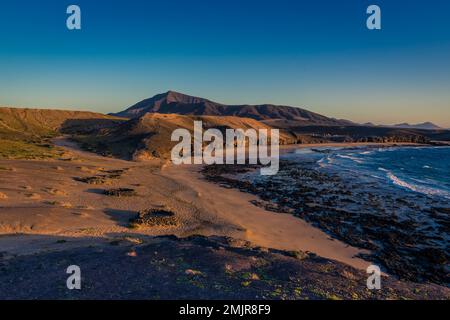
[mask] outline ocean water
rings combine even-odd
[[[340,173],[341,174],[360,178],[366,181],[376,181],[382,185],[393,186],[409,192],[414,192],[444,199],[450,199],[450,147],[397,147],[381,148],[367,147],[345,148],[333,148],[322,147],[307,149],[299,149],[294,153],[285,156],[291,160],[298,158],[305,158],[313,159],[319,168]]]
[[[369,250],[368,260],[378,262],[389,272],[414,281],[431,281],[448,285],[448,249],[450,241],[449,225],[450,195],[450,147],[392,147],[380,148],[372,146],[363,147],[335,147],[303,148],[281,154],[280,172],[273,176],[261,176],[258,171],[251,171],[243,174],[237,178],[250,183],[252,187],[248,191],[257,194],[265,201],[269,201],[283,212],[292,212],[298,217],[327,232],[330,236],[353,246]]]

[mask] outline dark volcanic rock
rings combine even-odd
[[[338,239],[356,247],[371,250],[371,254],[365,257],[382,265],[391,273],[401,278],[413,281],[430,282],[449,285],[449,272],[448,233],[450,220],[448,203],[437,206],[436,200],[416,194],[408,196],[378,189],[374,187],[369,188],[356,178],[343,179],[342,177],[316,169],[313,162],[300,164],[287,161],[280,161],[280,170],[277,175],[263,178],[256,175],[245,176],[240,173],[246,170],[250,173],[256,166],[249,167],[224,165],[207,166],[203,171],[205,178],[210,181],[258,195],[261,199],[253,202],[256,206],[263,207],[270,211],[290,213],[311,223]]]

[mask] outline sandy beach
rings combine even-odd
[[[157,161],[135,162],[106,157],[80,150],[74,143],[62,137],[53,141],[65,150],[63,158],[53,160],[0,160],[0,191],[4,196],[0,201],[0,261],[9,271],[3,275],[6,292],[10,292],[7,284],[18,276],[17,272],[26,267],[32,274],[39,271],[34,269],[45,263],[56,272],[69,256],[76,261],[81,261],[90,274],[95,274],[97,269],[108,270],[114,266],[118,285],[130,285],[130,295],[120,295],[115,298],[143,298],[138,293],[141,286],[134,269],[146,266],[143,258],[152,252],[164,252],[164,262],[172,259],[171,252],[182,252],[183,259],[192,259],[196,256],[210,255],[205,257],[212,265],[195,265],[227,286],[244,286],[259,282],[268,289],[243,292],[238,288],[229,289],[237,295],[228,295],[227,291],[210,289],[208,296],[257,298],[265,291],[267,297],[297,299],[302,297],[297,280],[286,281],[283,267],[274,267],[270,282],[261,282],[256,274],[253,279],[245,280],[249,270],[264,272],[259,258],[252,255],[264,256],[264,266],[290,262],[290,280],[301,270],[300,282],[307,281],[309,289],[302,291],[305,297],[328,298],[338,296],[350,299],[371,297],[374,293],[368,292],[365,285],[366,269],[372,262],[355,256],[370,253],[333,238],[317,227],[286,212],[274,212],[255,205],[258,196],[209,182],[202,173],[202,166],[175,166]],[[384,292],[376,293],[378,299],[393,298],[413,294],[410,286],[419,287],[420,291],[438,297],[448,295],[444,287],[402,282],[394,278],[387,280],[395,295]],[[48,298],[60,298],[68,293],[56,288],[42,291],[42,282],[57,283],[62,280],[58,276],[50,279],[31,278],[22,283],[35,292],[35,297]],[[165,224],[165,217],[156,217],[156,225],[133,224],[140,212],[169,212],[174,219]],[[202,276],[174,260],[161,270],[167,272],[176,267],[181,274],[194,273],[186,282]],[[95,298],[108,296],[104,285],[97,290],[98,283],[94,281],[91,288],[78,297]],[[198,287],[185,296],[158,289],[153,297],[194,297],[200,294]],[[30,298],[18,285],[19,290],[3,297]],[[236,284],[217,272],[222,269],[228,277],[244,277]],[[128,257],[138,256],[130,269]],[[211,286],[211,282],[202,277],[202,286]],[[103,257],[97,266],[96,257],[99,252]],[[276,285],[285,288],[279,294]],[[194,254],[184,250],[201,250]],[[130,284],[130,276],[137,281]],[[228,268],[238,268],[233,273]],[[241,256],[234,256],[237,249]]]
[[[0,161],[0,166],[11,170],[15,174],[10,175],[4,170],[1,178],[0,191],[9,197],[1,201],[0,221],[0,245],[4,251],[10,251],[16,254],[23,250],[29,252],[31,248],[23,245],[28,237],[31,244],[35,240],[27,235],[74,237],[72,238],[103,237],[110,239],[131,235],[149,236],[171,234],[182,237],[194,234],[227,236],[249,241],[256,245],[284,250],[296,250],[313,252],[323,257],[333,259],[364,270],[371,262],[353,257],[362,251],[332,239],[320,230],[299,219],[287,214],[278,214],[256,207],[249,202],[256,197],[234,190],[221,188],[204,180],[200,174],[201,166],[164,166],[161,171],[157,163],[138,163],[103,157],[80,150],[71,142],[59,138],[56,143],[65,148],[70,155],[70,161]],[[169,208],[177,214],[181,222],[179,226],[167,228],[150,228],[134,230],[127,227],[128,220],[134,216],[136,211],[159,207]],[[105,185],[89,185],[73,179],[79,177],[100,175],[112,170],[124,170],[120,179],[113,179]],[[111,198],[102,194],[102,189],[110,189],[116,187],[130,187],[135,189],[140,196],[131,198]],[[38,249],[43,246],[32,246]]]
[[[80,150],[78,146],[64,137],[53,141],[66,150],[66,160],[20,161],[0,160],[0,191],[7,196],[0,201],[0,246],[19,254],[22,249],[28,253],[31,249],[18,243],[24,243],[29,235],[74,237],[72,238],[103,237],[110,239],[131,234],[149,236],[171,234],[182,237],[196,234],[229,236],[249,241],[259,246],[287,250],[309,251],[326,258],[333,259],[363,270],[371,263],[354,257],[364,251],[330,238],[326,233],[302,220],[287,214],[278,214],[255,206],[250,202],[258,197],[231,189],[226,189],[206,181],[200,173],[202,166],[188,166],[160,165],[159,161],[149,162],[133,162],[101,156]],[[177,227],[147,228],[133,230],[128,227],[128,221],[141,209],[166,207],[176,213],[181,222]],[[348,143],[344,144],[313,144],[282,146],[284,152],[301,148],[325,147],[384,146],[400,145],[387,143],[379,144]],[[118,179],[110,179],[101,185],[91,185],[76,180],[81,177],[102,176],[112,171],[122,173]],[[102,190],[123,187],[134,188],[140,196],[115,198],[104,196]],[[30,236],[30,243],[35,242]]]

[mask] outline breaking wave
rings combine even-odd
[[[386,172],[386,175],[391,182],[396,185],[402,187],[406,188],[412,191],[428,195],[438,196],[442,196],[450,199],[450,193],[443,190],[440,190],[435,188],[409,183],[401,179],[395,175],[390,171],[383,168],[379,168],[380,171],[382,171]]]
[[[365,162],[360,159],[349,155],[346,155],[338,154],[337,157],[345,159],[348,159],[360,164]]]

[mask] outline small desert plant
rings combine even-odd
[[[134,218],[130,219],[130,223],[129,228],[138,228],[141,226],[146,226],[155,227],[153,226],[166,227],[175,226],[179,224],[178,219],[174,213],[170,211],[161,209],[148,209],[139,211],[138,215]]]
[[[122,197],[126,197],[137,196],[137,194],[135,190],[130,188],[118,188],[116,189],[112,189],[106,190],[105,189],[104,194],[110,196]]]

